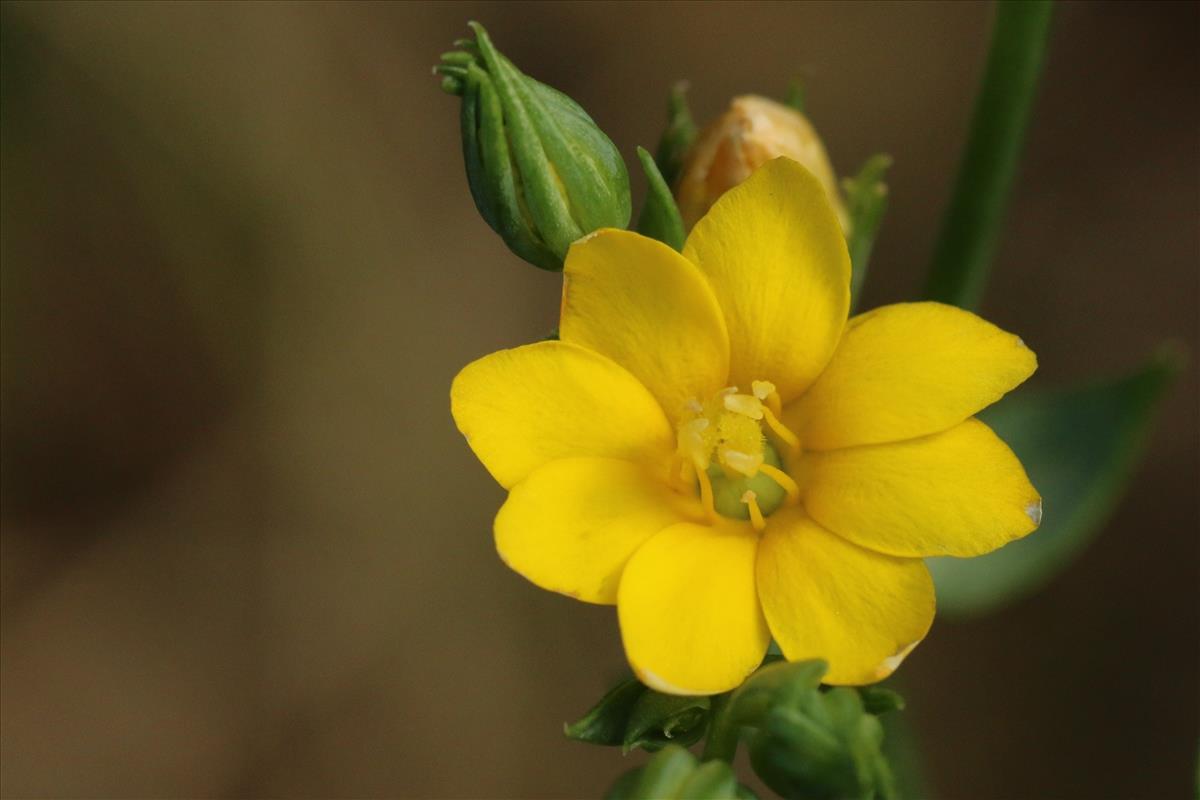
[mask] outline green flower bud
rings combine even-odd
[[[518,256],[543,269],[560,271],[569,245],[583,236],[603,227],[626,228],[632,211],[627,170],[615,146],[579,105],[562,93],[524,75],[494,47],[482,25],[469,23],[477,39],[455,42],[460,49],[443,55],[434,72],[443,75],[442,89],[462,97],[461,132],[466,171],[472,195],[480,214]]]
[[[881,751],[884,730],[875,715],[903,708],[903,699],[894,692],[876,687],[868,691],[842,687],[825,690],[819,684],[828,666],[821,660],[773,663],[758,670],[716,710],[704,756],[706,760],[732,761],[739,740],[746,737],[752,766],[764,783],[785,798],[886,800],[895,796],[894,784],[888,764]]]
[[[852,688],[838,688],[825,693],[813,693],[808,701],[793,707],[772,708],[749,743],[751,765],[766,784],[784,797],[801,797],[811,800],[832,800],[890,798],[895,796],[890,770],[881,752],[882,728],[876,717],[864,713],[859,695]]]

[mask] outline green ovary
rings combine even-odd
[[[758,504],[763,515],[768,516],[780,507],[787,496],[785,489],[764,473],[759,471],[754,477],[746,477],[734,472],[731,478],[722,466],[714,462],[709,465],[707,471],[712,484],[715,510],[723,516],[740,520],[750,520],[749,508],[741,499],[748,489],[756,494]],[[762,445],[763,463],[782,469],[785,467],[771,442],[763,440]]]

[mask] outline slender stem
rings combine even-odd
[[[975,106],[969,135],[950,204],[944,216],[926,287],[926,297],[970,309],[981,299],[1021,148],[1046,49],[1052,8],[1052,0],[998,0],[989,53]]]

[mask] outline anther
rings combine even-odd
[[[764,411],[761,400],[754,396],[732,393],[724,395],[723,400],[724,409],[755,420],[763,419]]]
[[[777,392],[774,384],[768,381],[752,381],[752,392],[756,398],[766,403],[770,411],[774,413],[777,417],[782,415],[781,401]]]
[[[755,492],[751,490],[746,490],[741,497],[741,502],[747,505],[749,511],[751,522],[756,531],[762,532],[766,526],[765,520],[757,501],[757,496]]]
[[[747,477],[753,477],[759,470],[764,462],[762,453],[749,454],[731,448],[721,447],[719,451],[721,464]]]
[[[798,484],[784,471],[772,465],[764,463],[759,467],[760,471],[768,476],[784,489],[788,496],[788,504],[794,504],[800,501],[800,490]]]

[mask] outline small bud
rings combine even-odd
[[[477,39],[455,42],[460,49],[443,55],[434,72],[443,76],[442,89],[462,97],[461,130],[465,165],[471,192],[480,213],[514,253],[542,269],[560,270],[569,245],[583,236],[603,227],[625,228],[630,221],[631,205],[627,170],[615,146],[579,105],[562,93],[521,73],[493,44],[481,24],[471,23]]]
[[[744,181],[762,164],[779,156],[792,158],[810,170],[823,185],[844,231],[849,232],[849,220],[839,192],[835,174],[823,144],[808,119],[797,110],[764,97],[749,95],[735,98],[726,112],[706,128],[691,148],[685,160],[676,195],[685,226],[690,229],[723,193]]]

